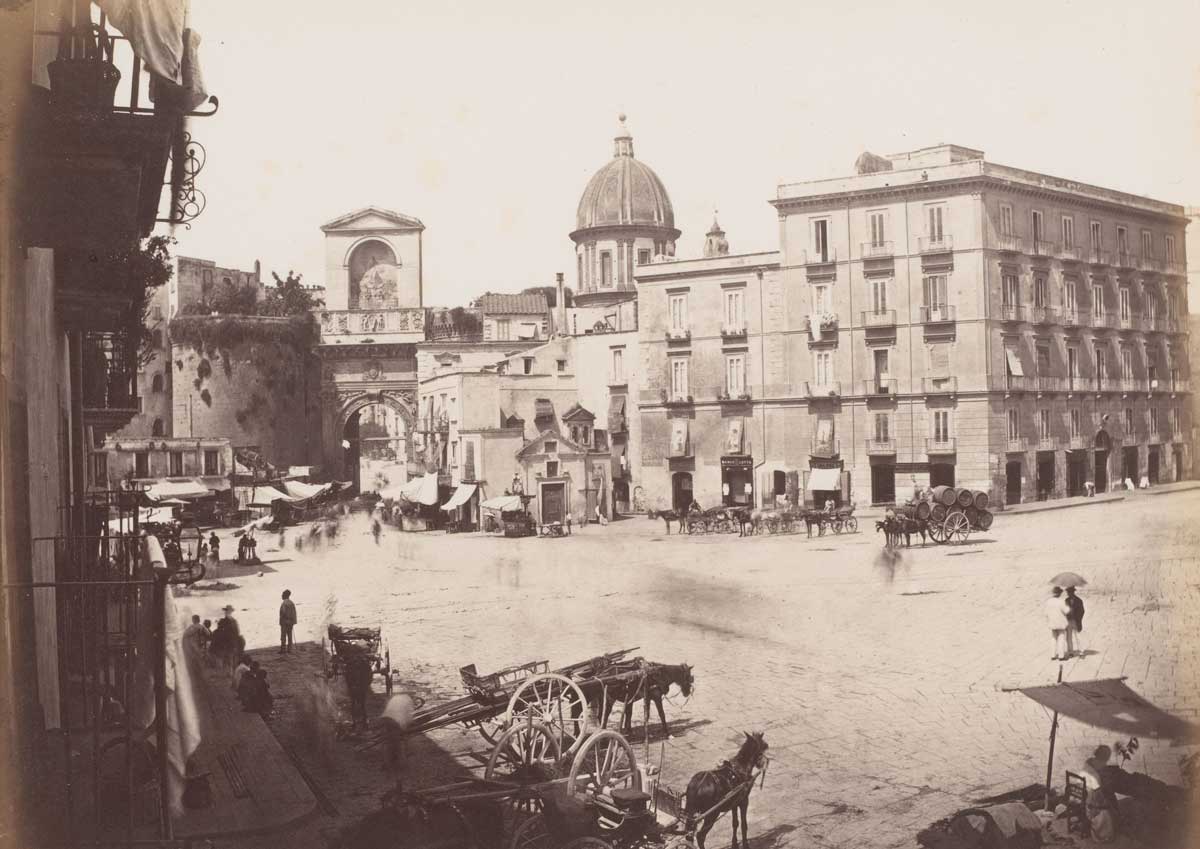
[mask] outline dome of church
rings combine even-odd
[[[664,184],[651,168],[634,157],[631,135],[625,125],[625,115],[620,115],[620,129],[614,139],[615,146],[613,159],[596,172],[587,185],[579,202],[577,213],[577,230],[607,226],[648,226],[675,230],[673,209]]]

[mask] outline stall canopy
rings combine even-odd
[[[819,468],[810,470],[807,488],[808,492],[825,491],[836,491],[841,489],[840,476],[840,470],[836,468]]]
[[[503,512],[518,510],[522,508],[522,497],[515,495],[508,495],[491,498],[481,503],[481,508],[492,510]]]
[[[284,482],[283,486],[287,495],[291,496],[291,500],[300,500],[309,499],[322,494],[330,488],[329,485],[318,485],[305,483],[300,481],[289,480]]]
[[[1042,705],[1062,715],[1095,727],[1117,732],[1124,735],[1172,740],[1181,744],[1200,743],[1200,726],[1168,713],[1149,702],[1127,686],[1121,678],[1113,678],[1053,684],[1020,688],[1020,692]]]
[[[210,492],[210,488],[196,481],[173,482],[164,480],[160,480],[146,491],[146,495],[151,499],[157,501],[173,498],[192,498],[208,496]]]
[[[281,500],[290,501],[294,500],[293,497],[273,487],[267,486],[253,488],[253,492],[249,500],[249,506],[254,507],[270,507],[274,501]]]
[[[168,507],[154,507],[152,508],[142,508],[139,512],[139,523],[144,524],[167,524],[175,520],[172,508]],[[130,517],[109,520],[108,525],[110,533],[129,533],[133,531],[133,524]]]
[[[438,500],[438,476],[436,472],[430,472],[419,478],[415,478],[399,487],[390,487],[378,493],[385,498],[403,498],[409,501],[429,506],[437,504]]]
[[[478,487],[474,484],[460,484],[446,504],[442,505],[442,509],[446,511],[452,510],[457,508],[468,502],[475,492]]]

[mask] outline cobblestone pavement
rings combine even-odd
[[[1041,608],[1049,575],[1066,567],[1086,575],[1085,657],[1064,664],[1064,681],[1125,675],[1130,686],[1163,708],[1194,720],[1200,718],[1197,625],[1200,608],[1200,491],[1070,510],[997,518],[991,531],[962,546],[912,548],[894,569],[885,566],[873,526],[843,537],[664,536],[662,523],[638,517],[552,540],[387,532],[377,548],[361,518],[351,519],[336,544],[317,553],[260,545],[266,573],[228,573],[223,579],[239,586],[226,592],[195,592],[181,603],[208,616],[230,601],[252,648],[274,645],[279,593],[289,587],[299,609],[298,637],[318,643],[325,621],[383,627],[403,688],[446,701],[461,695],[458,667],[473,661],[482,672],[541,657],[557,666],[632,645],[651,661],[693,664],[698,686],[691,700],[666,705],[675,736],[665,742],[664,783],[682,789],[692,773],[734,753],[744,730],[764,730],[773,757],[765,786],[751,798],[750,829],[754,846],[895,847],[915,845],[916,831],[974,800],[1044,780],[1050,715],[1031,701],[1002,687],[1053,682],[1058,671]],[[324,766],[305,761],[338,812],[288,836],[288,846],[321,848],[335,827],[371,809],[385,783],[378,754],[341,741],[335,762]],[[282,695],[277,734],[295,737],[286,694],[319,670],[319,651],[312,643],[284,660],[268,651],[276,694]],[[481,745],[478,736],[453,729],[431,735],[409,758],[443,776],[455,769],[455,754]],[[1064,719],[1058,733],[1055,777],[1116,736]],[[1176,782],[1178,749],[1144,740],[1137,766],[1164,780]],[[709,836],[714,847],[728,839],[727,820]]]

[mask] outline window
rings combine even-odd
[[[874,372],[876,384],[875,391],[881,393],[887,391],[888,387],[884,382],[890,380],[890,351],[886,348],[876,348],[873,352],[873,358]]]
[[[1165,258],[1168,263],[1176,263],[1175,239],[1174,235],[1164,235]]]
[[[1178,410],[1174,408],[1168,409],[1168,426],[1172,436],[1178,436],[1180,432],[1179,427],[1179,421]]]
[[[740,329],[744,327],[745,320],[744,309],[744,291],[740,289],[731,289],[724,292],[725,326],[732,329]]]
[[[161,331],[156,329],[151,334],[151,348],[158,349],[162,347],[162,335]]]
[[[1121,349],[1121,378],[1128,380],[1133,378],[1133,372],[1132,349],[1124,345]]]
[[[496,320],[496,325],[497,339],[503,341],[511,340],[511,321],[507,319]]]
[[[944,214],[944,208],[941,204],[928,207],[928,235],[931,242],[941,242],[944,238],[943,220]]]
[[[207,476],[215,476],[221,474],[220,465],[220,456],[218,450],[209,449],[204,451],[204,474]]]
[[[162,418],[156,418],[152,425],[152,436],[160,437],[164,435],[164,424]]]
[[[1000,235],[1010,237],[1014,235],[1013,226],[1013,210],[1011,205],[1003,203],[1000,207]]]
[[[819,387],[827,387],[831,385],[833,381],[833,367],[832,352],[826,351],[817,351],[814,356],[814,382]]]
[[[1020,432],[1019,425],[1019,419],[1018,410],[1014,409],[1007,410],[1008,440],[1014,440],[1019,439]]]
[[[103,453],[95,453],[91,455],[91,481],[93,486],[102,488],[107,487],[107,454]]]
[[[688,297],[686,293],[672,294],[669,297],[669,326],[672,331],[685,331],[688,327]]]
[[[651,251],[648,249],[642,248],[644,249],[638,249],[637,254],[637,263],[640,265],[646,265],[651,263]]]
[[[831,312],[829,300],[829,287],[826,285],[817,285],[812,287],[813,297],[813,312],[819,315]]]
[[[1034,307],[1045,307],[1049,306],[1049,302],[1047,292],[1047,282],[1044,276],[1039,275],[1034,277]]]
[[[576,425],[571,428],[572,439],[579,444],[585,447],[591,447],[591,428],[587,425]]]
[[[875,442],[886,443],[890,442],[889,435],[889,416],[885,413],[876,413],[874,418]]]
[[[671,375],[671,394],[672,400],[685,400],[689,394],[688,369],[688,357],[672,357],[670,361]]]
[[[1158,409],[1153,407],[1149,408],[1150,435],[1158,435],[1158,426],[1159,422],[1158,417]]]
[[[183,453],[178,451],[173,451],[169,453],[169,475],[175,477],[184,475]]]
[[[1147,370],[1147,378],[1152,388],[1157,388],[1157,358],[1155,352],[1147,346],[1145,351],[1145,355]]]
[[[740,354],[726,356],[726,392],[729,397],[736,398],[746,393],[745,382],[745,354]]]
[[[1148,258],[1153,257],[1153,235],[1151,231],[1143,230],[1141,233],[1141,253],[1144,258]]]
[[[151,309],[151,318],[157,321],[163,319],[162,308],[158,305],[154,305]]]
[[[565,372],[567,368],[567,360],[563,359],[557,359],[556,362],[556,367],[558,372]]]
[[[163,378],[161,374],[155,374],[152,379],[151,386],[151,391],[155,393],[159,393],[163,391]]]
[[[523,360],[523,373],[527,375],[532,373],[534,358],[529,357],[525,357]]]
[[[1117,241],[1117,250],[1119,255],[1126,257],[1129,253],[1128,237],[1127,228],[1121,226],[1116,227]]]
[[[949,411],[945,410],[935,410],[933,414],[933,437],[935,442],[944,443],[949,441]]]
[[[150,476],[149,469],[149,453],[144,451],[135,453],[135,478],[147,478]]]
[[[623,360],[624,348],[615,348],[611,350],[611,383],[616,384],[623,384],[625,381],[623,369]]]
[[[583,258],[582,252],[577,255],[577,278],[580,288],[583,288],[584,281]]]
[[[1078,349],[1074,346],[1066,348],[1067,358],[1068,379],[1073,380],[1079,376],[1078,365]]]
[[[1090,221],[1090,245],[1093,251],[1098,251],[1102,249],[1102,224],[1098,221]]]
[[[1040,210],[1031,210],[1031,225],[1032,237],[1036,243],[1043,242],[1045,236],[1043,214]]]
[[[1050,349],[1048,345],[1039,344],[1036,348],[1037,372],[1038,376],[1049,376],[1051,371],[1050,364]]]
[[[1131,317],[1130,292],[1129,287],[1121,287],[1118,292],[1119,296],[1119,304],[1120,318],[1124,321],[1129,321]]]
[[[873,300],[873,310],[876,315],[884,314],[888,308],[887,287],[887,279],[875,279],[872,284]]]
[[[885,243],[886,235],[886,228],[885,223],[886,217],[886,213],[882,211],[868,212],[868,222],[871,238],[870,246],[877,247],[882,247]]]
[[[1062,245],[1065,250],[1070,250],[1074,248],[1074,220],[1072,216],[1064,215],[1061,219],[1061,231]]]
[[[947,295],[947,277],[943,275],[934,275],[923,278],[923,303],[926,308],[936,309],[946,306],[948,302]]]
[[[1064,285],[1064,309],[1069,313],[1074,313],[1077,308],[1077,285],[1076,281],[1068,279]]]
[[[1020,295],[1019,278],[1014,274],[1004,274],[1002,277],[1002,291],[1003,305],[1006,307],[1015,307],[1020,305]]]
[[[601,272],[600,286],[607,288],[613,286],[613,277],[612,254],[609,250],[600,252]]]
[[[1104,290],[1103,286],[1099,284],[1094,284],[1092,291],[1092,300],[1093,316],[1098,318],[1104,316]]]
[[[1042,441],[1051,439],[1051,424],[1050,411],[1044,408],[1039,410],[1039,436]]]
[[[1124,408],[1124,433],[1131,436],[1134,432],[1134,425],[1133,412],[1132,408]]]
[[[544,452],[548,454],[554,454],[557,450],[557,440],[547,440],[544,444]]]
[[[559,463],[556,459],[552,461],[547,461],[546,466],[546,477],[557,477],[559,473]]]
[[[815,256],[819,262],[827,262],[829,259],[829,221],[826,219],[818,219],[813,222],[813,248]]]
[[[1077,409],[1071,409],[1069,418],[1070,424],[1070,437],[1077,440],[1081,434],[1081,428],[1080,411]]]
[[[1097,380],[1097,384],[1107,376],[1107,371],[1106,350],[1101,344],[1097,344],[1094,349],[1095,364],[1096,368],[1095,375]]]

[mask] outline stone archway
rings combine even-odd
[[[337,392],[336,403],[327,403],[325,462],[326,469],[335,477],[341,478],[346,461],[346,455],[343,443],[347,426],[358,413],[369,406],[381,404],[395,411],[404,422],[405,429],[410,438],[415,431],[416,419],[415,394],[410,391],[393,389],[372,391],[361,389],[345,389]]]

